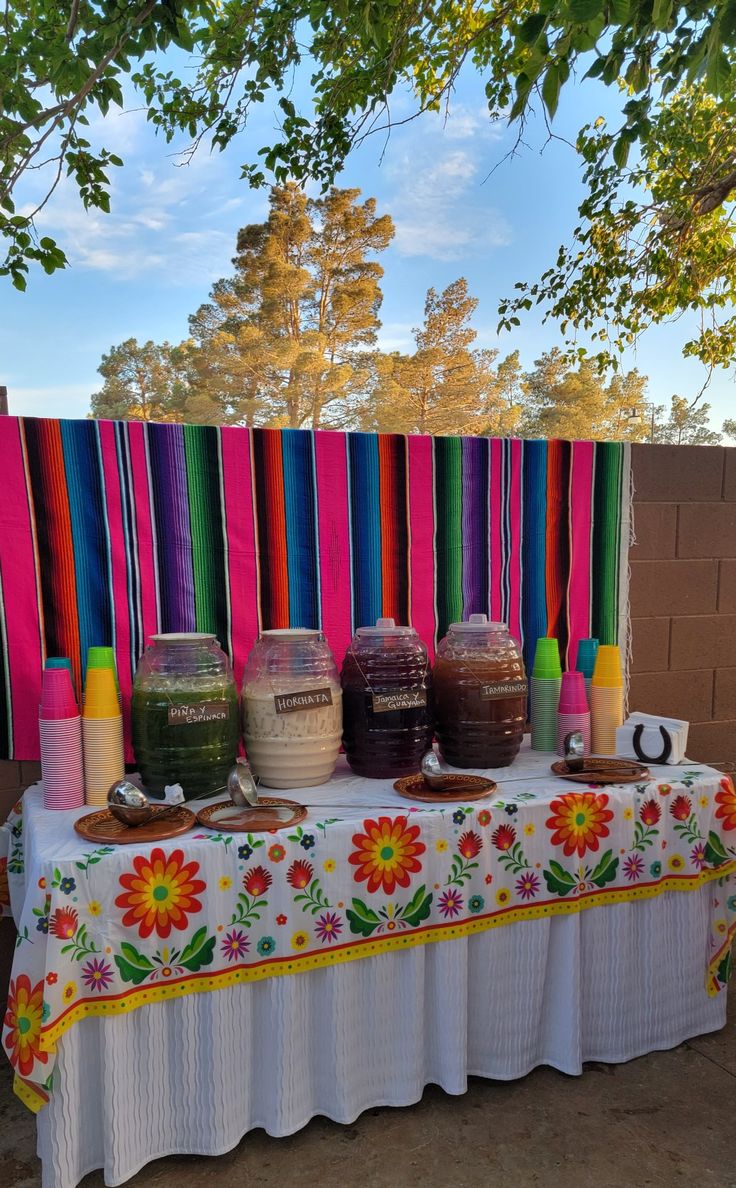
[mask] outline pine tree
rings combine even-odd
[[[711,407],[708,403],[698,406],[694,406],[681,396],[673,394],[668,419],[655,424],[654,439],[656,443],[711,445],[719,444],[721,440],[720,434],[710,428],[709,417]],[[656,412],[664,413],[664,407],[660,405]],[[724,424],[724,432],[729,432]]]
[[[635,370],[622,375],[616,375],[606,384],[593,363],[585,361],[576,369],[571,369],[566,358],[556,347],[537,359],[534,370],[524,376],[523,415],[520,428],[523,437],[607,440],[643,440],[646,436],[645,392],[647,379]]]
[[[177,362],[174,351],[168,343],[156,344],[150,340],[140,346],[135,338],[130,338],[103,355],[98,371],[105,381],[103,388],[91,396],[91,416],[97,418],[118,418],[151,421],[181,421],[188,419],[185,414],[189,390],[186,377]]]

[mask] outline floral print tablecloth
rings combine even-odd
[[[73,832],[74,815],[44,812],[40,787],[28,790],[0,832],[0,894],[12,908],[19,934],[1,1039],[16,1074],[16,1091],[33,1108],[40,1108],[51,1090],[56,1046],[63,1033],[81,1018],[117,1015],[148,1003],[258,979],[291,974],[409,946],[460,937],[505,924],[710,885],[712,889],[706,984],[716,994],[729,977],[731,940],[736,932],[736,793],[732,781],[712,769],[668,768],[664,780],[606,788],[565,784],[549,775],[507,782],[490,801],[442,806],[361,806],[359,789],[350,808],[313,808],[303,826],[271,834],[233,835],[199,830],[155,846],[94,848]]]

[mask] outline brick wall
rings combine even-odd
[[[631,553],[632,671],[629,700],[630,709],[666,714],[690,720],[689,757],[732,770],[736,769],[736,448],[679,446],[640,446],[633,447],[634,503],[637,542]]]
[[[633,447],[637,543],[631,552],[631,604],[633,644],[630,708],[685,718],[691,722],[689,754],[693,759],[736,770],[736,448],[651,446]],[[0,821],[4,818],[21,791],[40,777],[36,763],[0,762]]]

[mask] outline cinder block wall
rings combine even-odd
[[[642,445],[633,447],[634,505],[637,542],[631,552],[631,607],[633,644],[629,704],[631,710],[642,710],[684,718],[691,722],[688,751],[691,758],[730,770],[736,769],[736,448]]]
[[[631,603],[633,647],[630,707],[685,718],[692,722],[689,751],[693,759],[736,770],[736,448],[644,445],[633,448],[637,545],[631,551]],[[0,762],[0,821],[4,819],[22,790],[40,777],[38,763]]]

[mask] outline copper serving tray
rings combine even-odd
[[[488,796],[496,791],[497,786],[495,782],[484,777],[458,774],[451,774],[446,777],[447,783],[453,785],[446,791],[436,792],[427,784],[422,774],[417,774],[400,778],[393,785],[395,790],[403,797],[410,800],[432,803],[454,802],[460,800],[474,801]]]
[[[136,827],[127,826],[115,818],[108,808],[98,810],[85,815],[74,822],[75,831],[87,841],[114,845],[139,844],[164,840],[189,832],[196,825],[195,813],[181,805],[176,812],[169,812],[159,821],[155,817],[146,823]]]
[[[631,760],[602,757],[586,757],[584,761],[585,767],[582,772],[569,772],[565,759],[551,764],[551,771],[560,778],[579,783],[614,784],[622,784],[646,781],[652,777],[648,767]]]
[[[272,831],[291,827],[303,821],[307,815],[307,808],[299,803],[284,798],[259,795],[258,802],[260,807],[240,807],[227,800],[205,806],[197,814],[197,821],[205,827],[227,833]],[[292,811],[268,813],[268,807]]]

